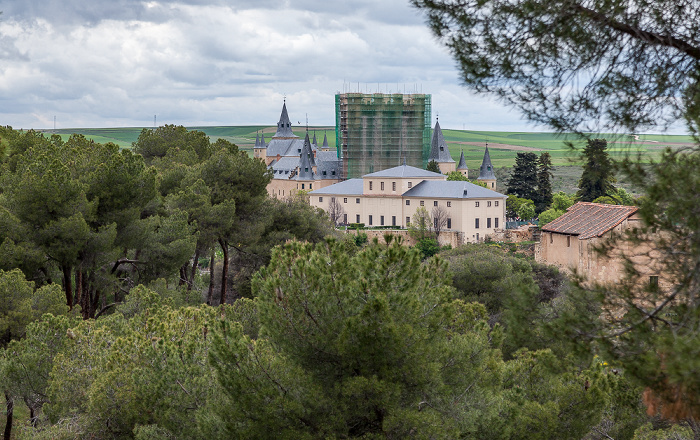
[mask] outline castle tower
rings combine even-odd
[[[468,178],[468,167],[467,167],[463,151],[461,153],[459,162],[456,169],[459,173]]]
[[[486,145],[484,156],[480,169],[480,173],[477,182],[483,182],[487,184],[488,189],[496,190],[496,178],[491,161],[489,152],[487,143]]]
[[[282,113],[281,114],[280,119],[277,125],[277,130],[272,139],[295,139],[299,138],[293,133],[286,106],[286,101],[283,105]]]
[[[436,121],[431,144],[431,151],[428,162],[433,161],[437,163],[442,174],[447,174],[450,172],[455,171],[455,162],[451,156],[438,121]]]

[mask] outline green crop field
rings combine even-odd
[[[514,163],[517,152],[524,151],[538,153],[545,151],[549,152],[555,166],[580,165],[577,154],[567,146],[567,140],[581,147],[583,143],[570,136],[546,132],[492,132],[442,129],[454,160],[459,160],[460,152],[464,151],[468,167],[473,170],[478,168],[483,158],[484,146],[488,143],[494,167],[511,167]],[[624,154],[640,152],[645,158],[656,158],[665,147],[681,148],[693,145],[691,136],[675,135],[641,135],[635,136],[606,134],[597,136],[609,139],[609,152],[614,157],[619,157]],[[243,150],[251,151],[254,145],[256,134],[263,133],[267,142],[275,132],[276,126],[194,126],[186,128],[193,130],[200,130],[209,136],[213,142],[221,137],[236,144]],[[100,143],[112,142],[122,147],[129,148],[144,128],[138,127],[68,129],[56,130],[65,140],[73,133],[79,133]],[[336,147],[335,128],[331,126],[309,127],[310,135],[316,134],[318,143],[322,143],[324,132],[328,137],[328,142],[331,149]],[[305,127],[296,127],[294,133],[302,138],[305,134]],[[48,135],[54,131],[45,131]]]

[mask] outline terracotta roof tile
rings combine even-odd
[[[579,202],[567,209],[567,213],[549,223],[542,228],[543,231],[574,235],[578,235],[580,240],[588,239],[596,236],[600,236],[606,232],[612,229],[637,211],[637,207],[632,206],[612,205],[583,202]]]

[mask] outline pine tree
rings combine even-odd
[[[537,196],[536,188],[538,179],[537,164],[537,156],[533,153],[517,153],[516,160],[512,173],[507,186],[507,194],[514,194],[521,198],[532,200],[534,201]]]
[[[431,171],[433,172],[440,173],[440,171],[439,166],[437,162],[433,160],[432,160],[427,164],[426,169],[427,171]]]
[[[579,190],[576,195],[580,201],[591,202],[597,198],[603,196],[616,192],[616,188],[612,185],[616,180],[613,173],[613,162],[609,157],[607,151],[607,141],[604,139],[589,139],[583,151],[581,157],[587,161],[584,167],[583,173],[579,182]]]
[[[551,155],[547,152],[541,153],[538,161],[537,178],[537,198],[534,200],[537,214],[538,214],[546,210],[552,202],[552,187],[551,182],[552,174],[551,172],[552,168]]]

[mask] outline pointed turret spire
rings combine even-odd
[[[255,146],[256,150],[258,148],[260,148],[260,143],[259,134],[260,133],[256,132],[256,137]]]
[[[329,148],[327,137],[325,131],[324,133],[324,138],[322,148],[324,150],[328,150]]]
[[[314,131],[313,139],[311,143],[313,144],[311,145],[317,145],[316,133]]]
[[[261,136],[260,144],[260,148],[266,148],[266,144],[264,136],[264,133],[262,133]]]
[[[468,167],[467,167],[464,155],[463,150],[461,152],[460,159],[458,165],[456,169],[457,171],[468,170]]]
[[[308,134],[307,131],[302,150],[300,154],[299,171],[297,179],[300,180],[310,180],[314,179],[313,167],[317,166],[316,165]]]
[[[495,176],[491,162],[490,156],[488,148],[488,144],[486,144],[485,152],[480,170],[480,174],[478,180],[496,180],[496,176]]]
[[[432,140],[431,145],[431,152],[429,157],[429,161],[434,161],[438,163],[445,163],[454,162],[449,152],[449,149],[445,140],[438,121],[436,122]]]
[[[273,138],[298,138],[292,131],[291,124],[288,114],[285,101],[283,107],[279,121],[277,125],[277,130]]]

